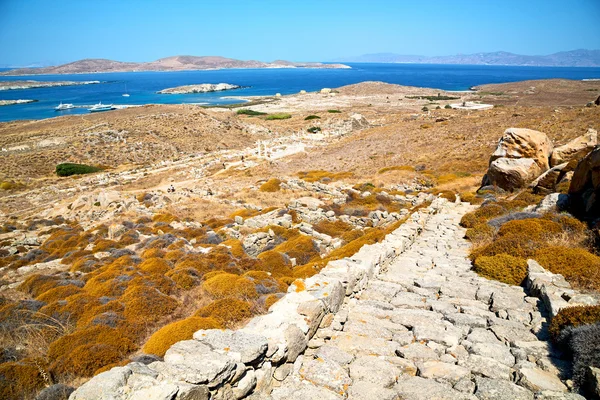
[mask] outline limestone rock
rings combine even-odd
[[[69,396],[75,389],[69,386],[62,384],[55,384],[45,388],[36,395],[35,400],[68,400]]]
[[[490,159],[490,164],[494,161],[501,158],[518,159],[532,159],[539,167],[541,172],[549,169],[549,158],[552,152],[553,147],[552,143],[545,133],[529,129],[519,128],[508,128],[499,141],[496,149]]]
[[[534,396],[532,392],[511,382],[480,377],[475,377],[477,388],[475,394],[479,400],[533,400]]]
[[[349,365],[350,376],[354,382],[360,381],[364,381],[372,383],[378,387],[389,388],[396,383],[399,375],[399,370],[395,366],[381,358],[374,356],[363,356],[358,358]]]
[[[470,376],[470,371],[464,367],[439,361],[424,361],[419,367],[419,376],[424,378],[447,381],[451,383],[456,383],[463,378]]]
[[[194,333],[194,339],[210,347],[214,352],[226,354],[235,361],[247,364],[252,363],[263,357],[267,350],[268,344],[266,338],[262,336],[245,332],[228,330],[212,329],[210,330],[200,330]]]
[[[366,381],[358,381],[353,383],[348,392],[348,399],[351,400],[377,399],[378,400],[398,400],[399,398],[395,390],[384,388],[373,383]]]
[[[178,386],[173,384],[167,383],[161,383],[161,384],[146,388],[138,390],[131,394],[130,400],[170,400],[174,398],[178,391]]]
[[[539,391],[544,390],[566,392],[567,388],[556,375],[537,368],[524,368],[520,370],[520,378],[518,384],[533,391]]]
[[[555,147],[550,158],[550,165],[555,166],[573,160],[579,161],[589,153],[598,144],[597,137],[597,131],[590,128],[585,134],[574,139],[562,146]]]
[[[291,380],[288,383],[286,380],[286,385],[274,389],[271,394],[271,400],[277,400],[302,399],[337,400],[342,400],[343,397],[325,388],[319,387],[307,381]]]
[[[433,399],[440,400],[474,400],[477,398],[470,394],[460,392],[455,390],[450,385],[439,383],[433,380],[427,379],[420,377],[408,377],[400,380],[399,381],[396,387],[398,393],[403,399],[420,400],[429,400]]]
[[[127,379],[132,373],[131,369],[127,367],[118,367],[99,374],[95,376],[70,395],[70,400],[106,400],[115,398],[118,393],[127,384]]]
[[[600,208],[598,205],[598,191],[600,183],[600,146],[596,146],[593,151],[583,158],[576,168],[573,175],[569,189],[569,193],[571,200],[571,211],[575,214],[588,220],[596,218],[600,215]]]
[[[555,189],[560,177],[562,177],[563,173],[569,164],[565,162],[561,164],[556,165],[544,172],[531,182],[529,186],[533,188],[535,192],[553,192]]]
[[[537,177],[538,177],[543,170],[539,166],[533,158],[498,158],[491,162],[487,174],[490,184],[501,188],[508,191],[513,191],[517,189],[525,187]]]
[[[318,358],[304,361],[300,370],[299,374],[302,379],[307,380],[319,386],[327,388],[337,393],[344,392],[351,383],[352,382],[345,369],[333,361]]]

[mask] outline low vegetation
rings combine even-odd
[[[249,109],[240,109],[238,110],[237,110],[236,114],[241,115],[258,116],[267,115],[267,113],[257,111]]]
[[[102,171],[102,168],[83,164],[67,163],[62,163],[57,165],[55,170],[57,175],[63,177],[75,175],[88,174],[97,172]]]
[[[418,96],[406,96],[407,99],[418,99],[427,100],[431,102],[437,101],[448,100],[455,100],[460,99],[460,97],[446,96],[438,93],[436,96],[428,96],[424,95]]]
[[[321,118],[317,115],[310,115],[306,117],[305,116],[305,120],[310,120],[319,119]]]
[[[313,170],[311,171],[302,171],[298,173],[298,177],[308,182],[329,182],[343,179],[351,177],[353,174],[350,172],[340,172],[336,173],[322,170]]]
[[[341,111],[336,109],[331,109],[326,111],[329,113],[341,113]]]
[[[278,120],[289,119],[293,116],[291,114],[287,113],[277,113],[273,114],[267,115],[266,120]]]

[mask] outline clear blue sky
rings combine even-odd
[[[57,64],[85,58],[106,58],[124,61],[149,61],[172,55],[221,55],[234,58],[267,61],[282,59],[297,61],[327,61],[338,57],[384,52],[424,55],[446,55],[496,51],[507,51],[522,54],[538,55],[579,48],[600,49],[600,0],[294,0],[188,0],[0,0],[0,65],[25,65],[33,63]]]

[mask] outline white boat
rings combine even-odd
[[[60,111],[67,110],[75,108],[76,107],[72,104],[68,103],[63,104],[62,101],[55,109],[56,111]]]
[[[94,105],[90,108],[89,107],[88,111],[93,112],[109,111],[113,109],[113,105],[112,104],[108,105],[105,105],[100,102],[98,104]]]
[[[128,97],[130,96],[127,92],[127,86],[125,83],[125,93],[121,95],[124,97]]]

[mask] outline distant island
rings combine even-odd
[[[29,80],[24,80],[22,81],[4,81],[0,82],[0,91],[5,90],[13,90],[24,89],[41,88],[48,87],[67,86],[80,85],[95,84],[99,84],[101,81],[60,81],[48,82]]]
[[[6,106],[10,105],[23,104],[36,102],[39,100],[29,99],[20,99],[18,100],[0,100],[0,106]]]
[[[454,64],[477,65],[500,65],[523,66],[542,66],[565,67],[600,67],[600,50],[594,50],[578,49],[580,50],[565,51],[547,55],[520,55],[502,51],[498,52],[480,53],[466,55],[436,56],[431,57],[415,55],[402,55],[391,53],[380,53],[340,58],[335,60],[341,62],[384,63],[406,63],[429,64]]]
[[[269,63],[251,60],[247,61],[215,56],[173,56],[150,62],[123,62],[104,59],[85,59],[66,64],[41,68],[20,68],[4,71],[0,75],[7,75],[11,76],[22,75],[65,74],[149,71],[173,71],[196,70],[238,69],[271,68],[309,68],[332,69],[346,69],[351,67],[342,64],[300,63],[279,60]]]
[[[157,92],[157,93],[162,94],[188,94],[201,93],[216,92],[221,91],[232,90],[241,88],[241,86],[224,83],[217,84],[204,84],[188,85],[171,88],[164,89]]]

